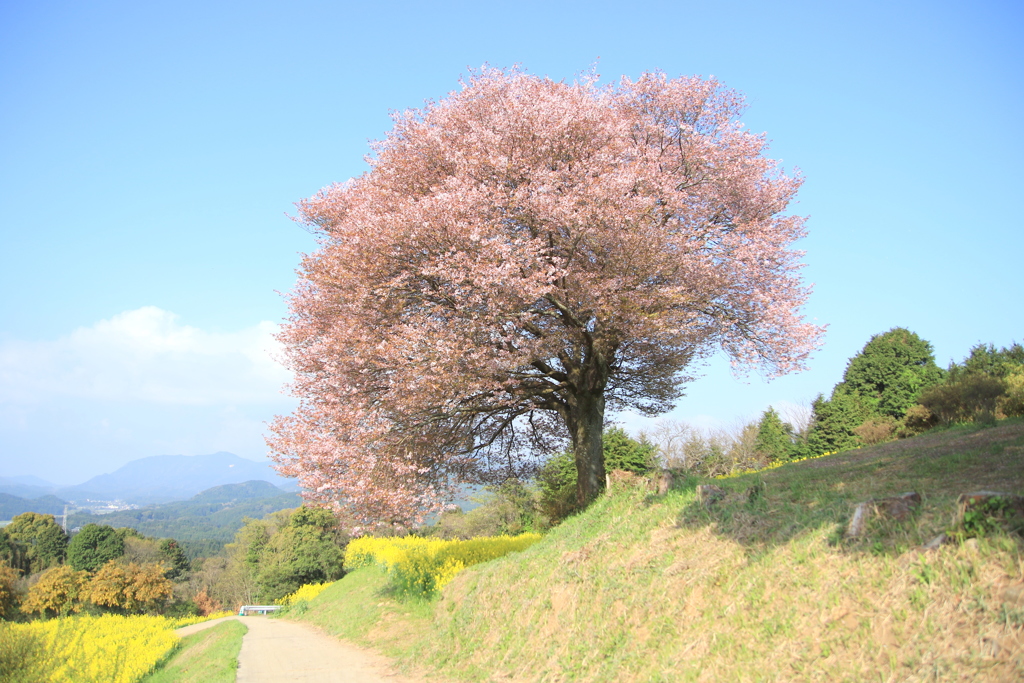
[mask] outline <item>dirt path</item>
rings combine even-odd
[[[199,623],[176,630],[182,637],[229,619],[236,619],[243,622],[249,629],[244,637],[240,654],[237,683],[290,683],[294,682],[315,683],[418,683],[414,680],[396,674],[385,658],[336,639],[309,625],[284,619],[273,619],[258,616],[242,617],[235,616]]]

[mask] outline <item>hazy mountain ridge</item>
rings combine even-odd
[[[43,514],[62,515],[66,502],[52,495],[40,496],[32,499],[4,493],[0,493],[0,520],[8,520],[25,512],[34,512]]]
[[[115,498],[138,504],[162,503],[186,499],[213,487],[255,480],[262,480],[281,487],[289,486],[290,482],[276,474],[268,463],[248,460],[227,452],[219,452],[214,454],[194,456],[171,455],[153,456],[132,461],[111,473],[99,475],[77,486],[60,489],[58,495],[76,500],[81,498],[102,499]]]
[[[55,485],[40,486],[33,484],[25,483],[25,480],[35,480],[38,478],[32,477],[4,477],[0,476],[0,493],[18,497],[24,499],[33,499],[48,495],[54,495],[57,489]]]
[[[193,456],[173,455],[153,456],[130,461],[113,472],[96,476],[81,484],[61,487],[39,485],[49,483],[35,477],[0,477],[0,492],[24,498],[38,498],[45,495],[54,495],[66,500],[120,500],[141,505],[186,500],[201,492],[217,486],[259,480],[267,482],[283,490],[299,490],[294,481],[280,476],[271,468],[270,463],[248,460],[227,452]]]

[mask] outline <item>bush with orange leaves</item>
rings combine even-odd
[[[30,589],[22,608],[25,613],[37,613],[44,616],[66,616],[71,613],[80,611],[82,604],[88,597],[88,580],[86,572],[74,570],[70,565],[61,565],[47,570]]]
[[[210,595],[205,587],[194,596],[193,601],[200,615],[205,616],[221,611],[224,606],[217,600]]]

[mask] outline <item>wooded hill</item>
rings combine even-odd
[[[147,536],[178,539],[190,557],[213,555],[221,551],[224,545],[231,541],[246,517],[259,519],[278,510],[297,507],[302,502],[297,493],[287,493],[266,481],[249,481],[238,484],[228,484],[211,488],[198,494],[187,500],[100,515],[79,513],[69,515],[69,527],[80,527],[90,523],[120,527],[130,527]]]
[[[29,511],[42,514],[63,515],[66,502],[52,495],[48,495],[30,499],[4,493],[0,493],[0,520],[10,520],[16,516]]]

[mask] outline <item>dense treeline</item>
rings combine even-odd
[[[247,519],[223,555],[205,558],[193,563],[194,572],[190,582],[199,603],[209,602],[234,608],[242,604],[271,604],[305,584],[332,581],[342,576],[344,549],[349,539],[338,527],[336,518],[329,511],[318,508],[299,507],[295,509],[277,511],[261,519]]]
[[[663,464],[709,476],[850,449],[916,435],[936,426],[964,422],[991,422],[998,418],[1024,415],[1024,347],[1016,343],[1002,349],[990,344],[977,344],[963,361],[951,363],[945,371],[936,364],[931,344],[905,328],[898,328],[873,336],[859,353],[851,358],[840,382],[835,385],[829,396],[819,395],[808,410],[784,416],[770,406],[756,423],[743,425],[739,429],[705,433],[683,424],[665,424],[649,437],[657,443]]]
[[[872,337],[849,362],[843,376],[828,395],[820,394],[809,407],[792,407],[784,414],[770,406],[757,421],[729,429],[702,430],[680,422],[666,422],[640,439],[656,445],[661,466],[689,471],[701,476],[714,476],[909,437],[938,426],[964,422],[991,422],[996,419],[1024,415],[1024,347],[1016,343],[1002,349],[990,344],[977,344],[961,362],[953,362],[945,371],[936,364],[931,344],[905,328],[896,328]]]
[[[175,594],[176,581],[185,579],[190,569],[189,561],[179,543],[172,538],[159,539],[143,536],[133,529],[89,524],[70,538],[52,515],[27,512],[15,517],[9,525],[0,531],[0,616],[6,619],[32,616],[64,616],[77,612],[126,614],[136,613],[195,612],[187,599]]]
[[[0,533],[0,618],[57,617],[73,613],[114,613],[207,614],[225,607],[235,609],[242,604],[272,603],[306,584],[335,580],[342,575],[344,548],[349,538],[338,529],[335,517],[327,510],[302,507],[274,512],[260,520],[248,518],[221,554],[189,560],[181,543],[172,538],[150,538],[131,528],[88,523],[69,538],[51,516],[25,512]]]
[[[841,382],[836,385],[828,399],[820,395],[814,402],[812,418],[805,445],[795,442],[791,453],[810,455],[839,451],[915,435],[935,426],[966,422],[993,423],[996,419],[1024,415],[1024,348],[1017,344],[998,349],[992,344],[977,344],[961,363],[954,362],[944,371],[935,364],[931,344],[904,328],[895,328],[870,340],[861,352],[851,359]]]

